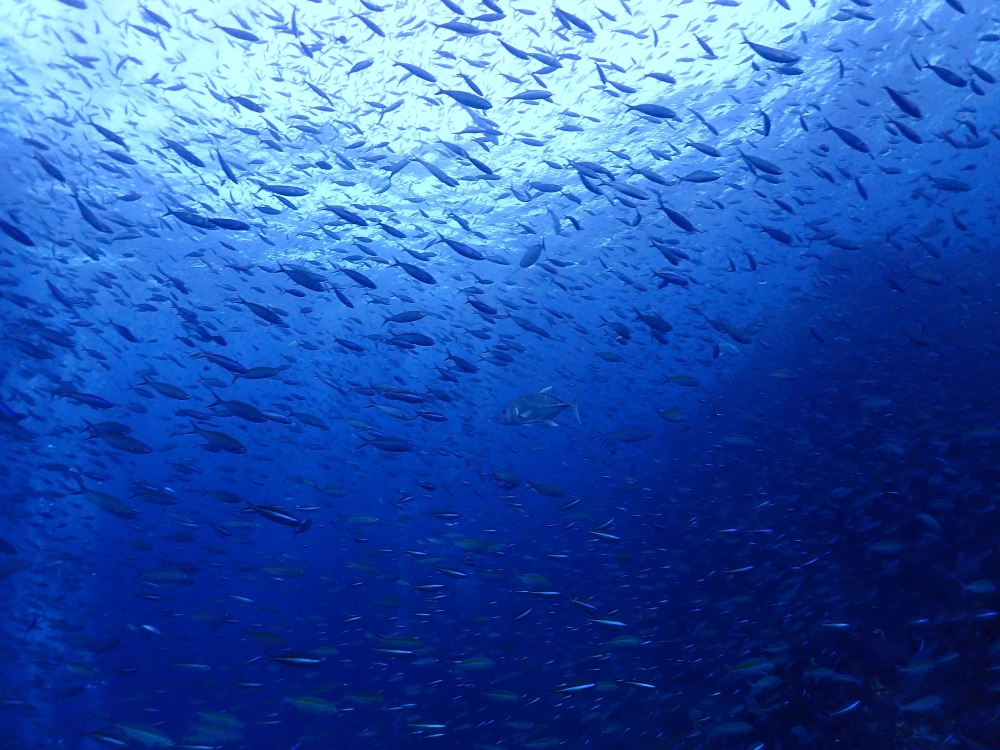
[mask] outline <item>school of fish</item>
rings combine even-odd
[[[1000,13],[985,0],[255,0],[0,0],[0,748],[324,749],[813,750],[1000,748],[1000,452],[1000,105]]]

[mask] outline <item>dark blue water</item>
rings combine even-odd
[[[336,2],[137,5],[86,0],[1,2],[0,181],[0,748],[385,748],[667,750],[1000,748],[997,500],[1000,496],[998,177],[997,22],[991,3],[630,2]]]

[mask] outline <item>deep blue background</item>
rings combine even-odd
[[[399,748],[841,748],[996,747],[999,743],[997,596],[998,394],[997,117],[992,6],[885,4],[833,7],[619,4],[525,8],[463,8],[488,35],[462,34],[442,3],[298,7],[294,29],[288,7],[132,8],[47,2],[4,6],[0,211],[0,476],[0,747]],[[546,389],[567,408],[551,424],[502,424],[506,404]],[[740,33],[802,57],[789,71],[744,46]],[[245,367],[278,367],[263,379],[236,378],[204,354],[222,354]],[[468,74],[494,108],[466,108],[436,88],[470,91]],[[243,401],[266,413],[262,424],[242,419],[216,400]],[[676,119],[642,117],[626,107],[652,102],[675,109]],[[902,113],[882,84],[919,103],[921,119]],[[283,268],[319,273],[323,292],[300,286]],[[404,76],[398,60],[419,62],[438,84]],[[506,102],[522,90],[551,91],[553,102]],[[246,231],[195,225],[215,216],[247,223]],[[285,203],[260,183],[303,188]],[[420,283],[394,259],[433,274],[436,284]],[[427,315],[413,324],[384,319],[412,309]],[[450,249],[439,237],[468,244],[483,260]],[[127,428],[141,455],[108,432]],[[697,170],[716,172],[710,181],[677,181]],[[212,24],[259,36],[246,44]],[[771,176],[745,154],[777,165]],[[893,120],[921,133],[915,145]],[[240,180],[227,181],[216,151]],[[189,148],[200,167],[164,140]],[[717,147],[713,158],[685,144]]]

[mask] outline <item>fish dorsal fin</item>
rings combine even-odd
[[[547,394],[552,390],[552,386],[550,386],[543,389],[539,392],[540,396],[542,394]]]

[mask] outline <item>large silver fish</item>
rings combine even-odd
[[[537,424],[549,426],[558,426],[554,420],[567,408],[571,408],[580,423],[580,418],[577,406],[577,395],[572,402],[568,403],[550,393],[552,387],[548,387],[536,394],[527,394],[514,398],[506,404],[500,418],[501,424],[514,425],[528,425]]]

